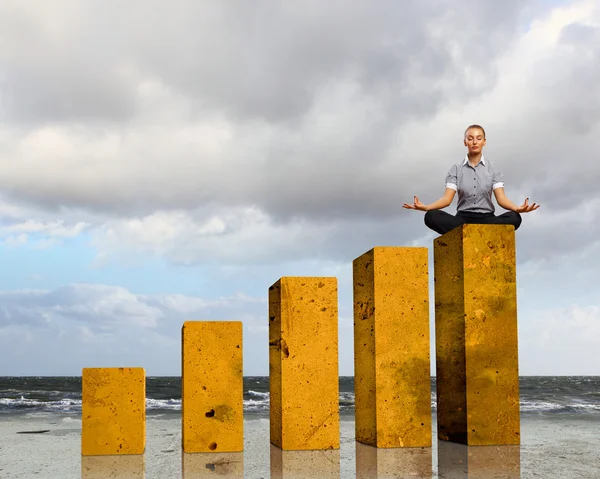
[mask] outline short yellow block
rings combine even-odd
[[[436,239],[434,243],[435,278],[435,305],[438,420],[438,439],[473,445],[520,444],[520,428],[516,283],[515,234],[513,225],[463,225]]]
[[[329,277],[284,277],[269,288],[269,349],[270,371],[270,442],[283,450],[322,450],[339,448],[338,314],[337,279]]]
[[[427,248],[395,247],[375,247],[353,261],[354,289],[355,412],[356,441],[381,448],[422,447],[431,446],[431,391],[428,262]]]
[[[82,376],[82,455],[87,456],[129,454],[143,454],[145,449],[146,432],[145,373],[144,368],[83,368]]]
[[[215,452],[243,452],[243,364],[242,323],[238,321],[186,321],[182,328],[182,437],[184,453]]]

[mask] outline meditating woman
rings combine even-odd
[[[471,125],[466,130],[464,136],[464,145],[469,149],[464,160],[451,166],[446,177],[445,190],[443,197],[428,205],[422,204],[416,195],[413,204],[406,204],[402,206],[407,209],[426,211],[424,220],[427,226],[438,233],[443,234],[462,224],[509,224],[518,229],[521,223],[521,214],[536,210],[541,205],[534,203],[530,205],[528,197],[521,206],[517,206],[507,198],[504,192],[503,174],[490,160],[483,157],[482,150],[486,143],[485,132],[480,125]],[[449,205],[458,191],[457,215],[453,215],[441,210]],[[498,216],[494,214],[495,209],[492,200],[492,191],[499,206],[509,211]]]

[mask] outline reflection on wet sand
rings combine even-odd
[[[273,445],[270,445],[270,470],[272,479],[313,478],[327,479],[340,478],[340,450],[292,451],[284,451]]]
[[[81,456],[81,475],[82,479],[106,479],[110,478],[129,479],[145,479],[145,459],[144,455],[116,455],[112,456]]]
[[[432,478],[432,448],[377,448],[357,442],[356,443],[356,478],[361,479],[384,478],[400,478],[404,477],[419,478]]]
[[[195,454],[182,453],[182,475],[183,479],[196,479],[214,477],[233,479],[243,478],[244,474],[244,459],[243,452],[236,452],[234,453],[193,453]]]
[[[438,441],[438,477],[446,479],[482,479],[486,478],[503,479],[520,479],[520,446],[516,445],[494,446],[468,446],[461,444],[444,441]]]

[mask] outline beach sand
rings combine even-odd
[[[349,418],[341,418],[341,450],[305,452],[281,451],[269,444],[269,419],[246,419],[245,424],[245,452],[235,454],[181,454],[181,422],[178,415],[148,416],[146,451],[144,456],[80,457],[81,420],[47,413],[34,416],[8,416],[0,419],[0,478],[7,478],[156,478],[202,478],[206,477],[253,478],[279,477],[284,478],[340,478],[436,477],[443,478],[600,478],[600,422],[597,418],[565,417],[550,420],[536,417],[523,417],[521,426],[522,446],[470,447],[434,440],[432,448],[380,450],[354,442],[354,422]],[[49,431],[42,433],[19,433],[45,430]]]

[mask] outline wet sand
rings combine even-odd
[[[600,478],[600,420],[595,417],[572,417],[548,418],[533,416],[522,417],[522,446],[471,447],[434,440],[432,448],[380,450],[354,442],[354,422],[349,418],[341,418],[341,446],[339,451],[296,452],[279,450],[269,444],[269,424],[267,419],[246,419],[245,424],[245,452],[235,454],[181,454],[181,422],[178,415],[148,416],[146,451],[144,456],[80,457],[81,419],[49,414],[32,417],[12,416],[0,417],[0,477],[5,478],[158,478],[202,478],[206,477],[253,478],[279,477],[284,478],[377,478],[405,477],[450,478]]]

